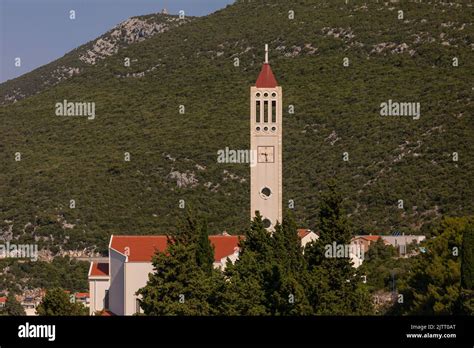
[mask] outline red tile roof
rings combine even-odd
[[[128,256],[128,261],[130,262],[151,261],[152,257],[156,251],[162,252],[166,250],[167,242],[167,236],[112,236],[110,247],[115,250],[123,254]]]
[[[99,315],[102,316],[115,316],[115,314],[108,310],[103,310],[101,314]]]
[[[0,297],[0,303],[6,303],[7,298],[5,297]]]
[[[268,63],[264,63],[262,67],[261,71],[256,82],[256,87],[259,88],[274,88],[277,86],[277,82],[269,64]]]
[[[110,275],[109,274],[109,264],[106,262],[92,262],[91,268],[89,274],[89,276],[98,276],[102,277]]]
[[[356,238],[361,238],[365,239],[369,241],[376,241],[381,237],[377,235],[360,235],[355,237]]]
[[[235,253],[235,252],[239,250],[239,241],[241,237],[239,236],[214,235],[209,237],[211,243],[214,247],[214,259],[216,262],[221,260],[221,259],[231,255]]]
[[[79,292],[75,294],[76,299],[77,298],[90,297],[89,293],[83,293]]]
[[[167,242],[167,237],[162,235],[160,236],[117,236],[113,235],[111,239],[110,247],[115,250],[125,255],[127,253],[129,262],[150,262],[156,250],[157,251],[162,252],[166,250]],[[210,242],[214,247],[215,261],[219,261],[224,257],[232,255],[238,247],[239,241],[239,236],[234,236],[217,235],[213,236],[209,236]]]
[[[310,232],[311,234],[311,230],[307,229],[298,229],[297,231],[298,235],[301,239],[308,235]]]

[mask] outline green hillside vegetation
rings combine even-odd
[[[105,250],[110,234],[166,234],[176,226],[181,215],[180,200],[199,211],[207,221],[210,233],[243,233],[249,222],[249,167],[244,164],[217,164],[217,151],[224,148],[245,149],[249,148],[249,87],[254,84],[263,61],[264,44],[269,43],[272,68],[283,90],[284,112],[284,203],[291,199],[295,202],[294,216],[299,227],[314,228],[323,184],[329,178],[335,178],[343,195],[345,208],[358,233],[424,232],[443,215],[460,216],[474,213],[473,154],[472,88],[473,8],[469,2],[449,3],[444,1],[391,3],[387,2],[302,0],[289,2],[279,1],[240,1],[206,17],[199,18],[121,50],[116,54],[84,69],[82,73],[36,95],[0,108],[0,221],[3,234],[18,236],[18,242],[36,241],[43,247]],[[379,105],[389,100],[421,103],[421,116],[418,121],[407,117],[381,117]],[[96,118],[55,116],[55,103],[65,101],[96,102]],[[129,67],[123,66],[125,56],[137,60]],[[345,56],[351,61],[349,67],[342,66]],[[124,161],[124,151],[131,154],[130,162]],[[403,10],[404,20],[397,19],[398,10]],[[74,209],[68,208],[71,198],[77,203]],[[295,12],[295,20],[288,19],[290,9]],[[453,57],[458,57],[459,67],[453,67]],[[397,208],[399,199],[404,200],[404,209]],[[185,114],[179,114],[179,105],[185,105]],[[288,114],[289,105],[294,105],[295,114]],[[15,152],[21,152],[21,161],[15,161]],[[348,152],[350,161],[343,161],[343,152]],[[457,163],[452,158],[453,152],[460,154]],[[144,77],[125,77],[134,74],[144,73]],[[238,67],[233,64],[236,57],[241,61]]]
[[[42,301],[38,306],[37,311],[38,315],[43,316],[83,316],[88,315],[88,310],[83,304],[79,303],[74,303],[69,300],[69,295],[65,293],[63,289],[59,288],[55,288],[48,291]]]
[[[426,252],[419,255],[412,260],[409,274],[401,278],[399,289],[401,296],[397,304],[393,309],[393,314],[427,315],[473,314],[473,307],[474,295],[463,283],[461,269],[468,265],[472,266],[472,262],[464,251],[462,242],[464,238],[468,237],[472,230],[474,221],[473,217],[464,217],[462,218],[444,218],[434,233],[435,238],[425,242]]]
[[[75,292],[88,291],[87,275],[90,266],[90,262],[81,261],[77,261],[68,257],[55,257],[52,262],[38,261],[29,261],[19,262],[15,259],[8,259],[0,260],[0,289],[15,293],[20,293],[25,290],[38,288],[49,289],[56,287],[62,287],[70,291]]]

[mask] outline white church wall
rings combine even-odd
[[[146,285],[148,278],[149,273],[153,272],[153,266],[151,262],[130,262],[125,264],[125,315],[132,315],[136,313],[138,308],[137,305],[137,298],[138,298],[135,294],[138,290]]]
[[[100,311],[104,309],[106,292],[109,288],[110,284],[109,283],[109,279],[103,278],[99,279],[90,279],[89,282],[90,304],[89,311],[92,316],[96,311]]]
[[[109,295],[109,307],[110,311],[117,315],[125,315],[124,278],[124,265],[126,260],[126,256],[110,248],[109,251],[110,282]]]

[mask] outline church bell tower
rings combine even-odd
[[[265,45],[265,60],[255,85],[250,88],[250,99],[251,103],[250,112],[251,117],[250,124],[251,151],[254,155],[254,162],[251,166],[251,219],[255,217],[256,210],[261,213],[264,225],[269,231],[273,231],[277,221],[282,223],[282,88],[278,86],[268,61],[268,45]]]

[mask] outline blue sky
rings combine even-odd
[[[170,14],[176,14],[183,9],[188,16],[202,16],[223,8],[235,0],[0,0],[0,82],[14,78],[56,59],[73,49],[99,36],[129,17],[159,12],[165,7]],[[69,20],[69,10],[76,10],[76,20]],[[21,67],[14,67],[15,57],[21,57]]]

